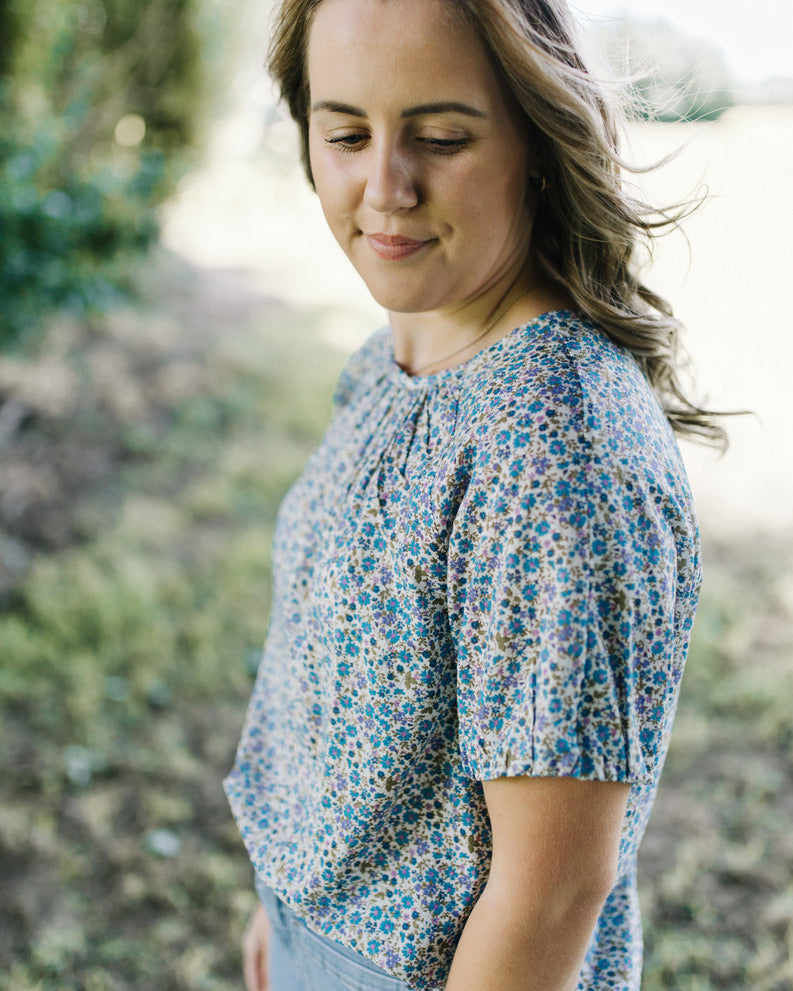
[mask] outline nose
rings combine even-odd
[[[363,199],[365,204],[379,213],[389,213],[410,208],[416,205],[419,199],[416,170],[413,162],[407,153],[394,144],[384,143],[377,147],[372,147],[368,158]]]

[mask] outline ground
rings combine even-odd
[[[276,505],[327,418],[330,390],[344,356],[325,342],[329,314],[254,292],[236,273],[200,269],[161,251],[142,274],[142,304],[84,322],[59,318],[33,357],[0,359],[0,605],[1,766],[12,771],[0,781],[0,990],[166,991],[241,988],[238,939],[254,900],[249,867],[220,787],[237,739],[267,621],[269,547]],[[646,921],[645,991],[782,991],[793,986],[793,831],[791,659],[793,644],[793,558],[790,539],[741,531],[734,539],[705,530],[706,582],[670,757],[641,858],[641,889]]]

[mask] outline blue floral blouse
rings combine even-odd
[[[621,840],[619,878],[597,923],[578,987],[583,991],[639,991],[642,936],[635,877],[637,848],[648,819],[668,742],[700,581],[697,525],[677,444],[656,399],[632,358],[572,312],[553,312],[511,332],[461,366],[413,379],[395,365],[388,328],[379,332],[351,359],[340,380],[329,431],[280,508],[274,548],[274,596],[269,634],[234,768],[224,785],[257,873],[312,929],[356,950],[416,990],[443,987],[463,925],[488,876],[491,838],[481,782],[505,775],[558,776],[628,782],[632,786]]]

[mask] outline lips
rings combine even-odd
[[[435,239],[416,239],[400,235],[390,235],[382,233],[365,235],[366,240],[373,252],[381,259],[395,261],[408,258],[416,254],[429,244],[433,243]]]

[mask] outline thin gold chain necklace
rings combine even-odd
[[[473,340],[465,344],[443,357],[432,361],[414,370],[411,374],[415,377],[436,366],[444,363],[476,345],[492,332],[496,326],[516,303],[525,295],[537,288],[537,283],[513,293],[517,278],[510,287],[485,327]]]

